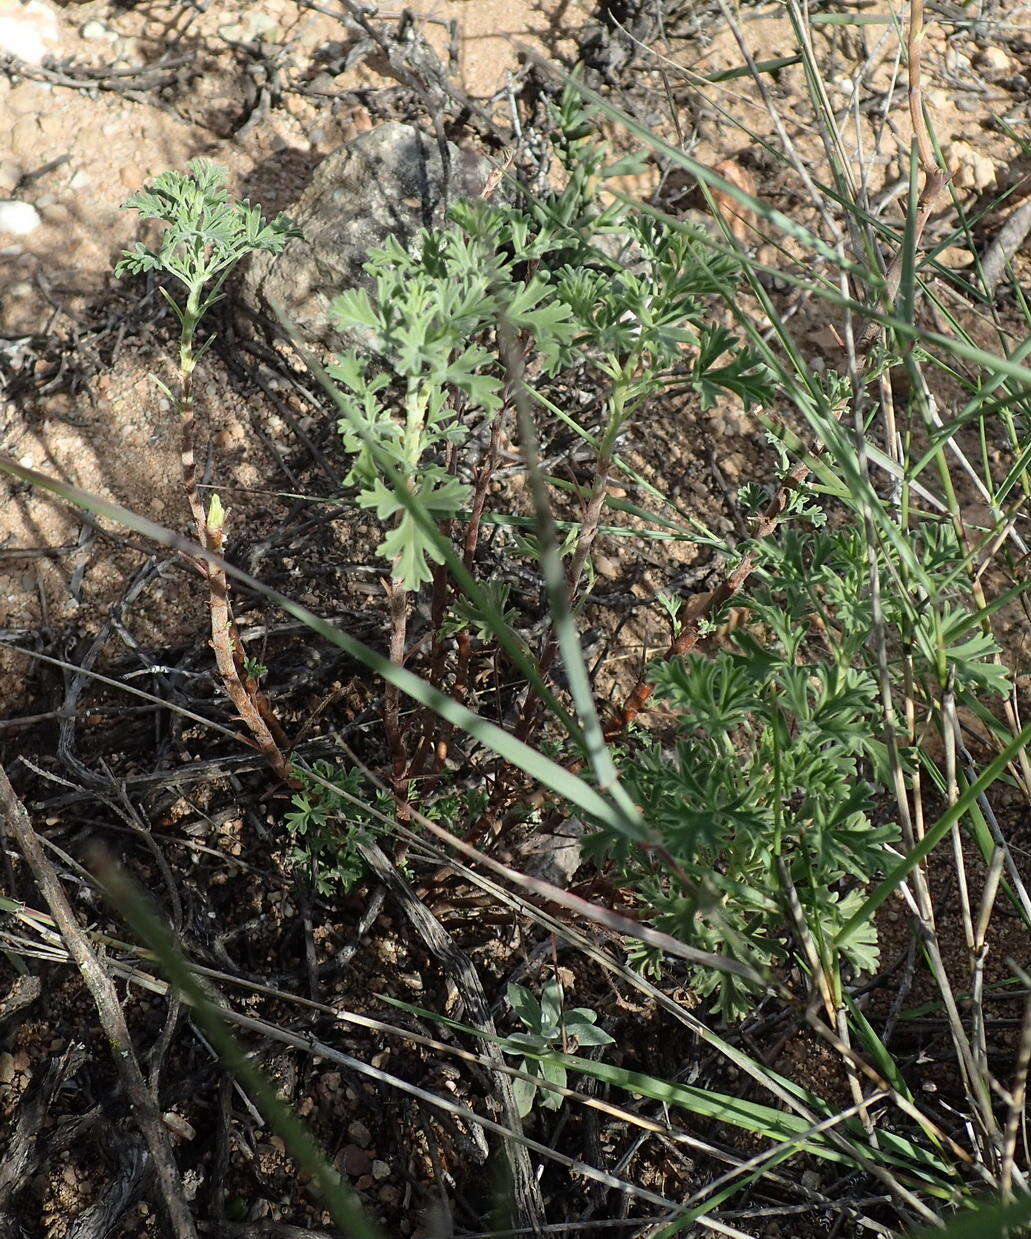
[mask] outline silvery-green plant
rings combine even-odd
[[[277,253],[298,231],[284,214],[266,222],[259,207],[229,197],[226,170],[200,158],[190,163],[186,174],[168,170],[128,199],[123,206],[165,226],[154,248],[139,242],[116,263],[115,275],[151,273],[170,278],[182,290],[179,297],[163,285],[159,287],[180,325],[176,390],[156,380],[174,406],[180,422],[182,480],[200,547],[220,557],[224,543],[226,514],[218,495],[214,493],[206,511],[199,494],[196,480],[194,375],[198,362],[214,339],[212,334],[198,348],[197,331],[206,314],[221,299],[224,283],[239,261],[253,252]],[[196,564],[209,583],[212,641],[219,672],[227,693],[271,768],[284,780],[293,781],[284,752],[285,740],[258,685],[257,665],[248,659],[233,620],[225,574],[217,565],[206,561]]]
[[[407,247],[392,239],[368,256],[369,287],[346,291],[332,306],[336,325],[357,347],[342,353],[329,370],[338,387],[339,429],[353,462],[346,478],[360,506],[372,509],[386,531],[377,551],[390,564],[391,660],[405,658],[410,596],[433,581],[431,612],[435,680],[445,666],[444,639],[453,634],[461,647],[455,677],[461,692],[468,678],[468,645],[451,622],[462,590],[444,567],[443,543],[462,539],[466,569],[475,574],[477,537],[497,456],[494,423],[515,407],[517,391],[551,410],[573,389],[596,392],[586,423],[568,422],[593,450],[592,479],[574,492],[582,514],[561,548],[568,591],[576,601],[584,578],[592,579],[591,558],[619,441],[631,426],[646,419],[648,402],[676,379],[695,389],[707,406],[720,390],[747,405],[768,402],[773,391],[769,373],[756,356],[726,329],[709,321],[709,300],[738,277],[737,260],[707,253],[699,234],[626,209],[603,190],[607,178],[625,169],[625,160],[612,165],[588,110],[570,87],[556,108],[556,147],[567,183],[541,197],[463,201],[452,205],[447,229],[422,230]],[[411,771],[396,694],[387,688],[384,715],[397,788]],[[540,685],[523,694],[516,734],[526,740],[537,726]],[[535,663],[547,676],[558,649],[549,629],[542,636]],[[490,442],[484,466],[472,467],[465,453],[472,436]],[[525,553],[539,551],[534,532],[517,536]],[[483,633],[483,624],[471,617],[468,631]],[[435,745],[425,736],[417,752],[425,754]]]
[[[556,978],[544,985],[539,1001],[526,987],[511,982],[506,989],[509,1006],[528,1031],[511,1034],[501,1046],[505,1053],[522,1055],[517,1067],[526,1074],[561,1087],[567,1086],[566,1067],[554,1056],[555,1052],[574,1053],[578,1047],[604,1046],[613,1043],[614,1039],[597,1025],[597,1013],[590,1009],[577,1007],[563,1010],[563,987]],[[532,1080],[517,1078],[513,1082],[513,1089],[520,1116],[524,1117],[532,1111],[539,1092],[541,1107],[554,1110],[560,1109],[564,1100],[560,1093],[541,1088]]]
[[[595,534],[617,440],[678,370],[701,395],[706,408],[721,390],[749,405],[771,399],[770,373],[727,329],[707,322],[707,299],[736,278],[736,260],[707,254],[697,235],[603,200],[604,181],[624,169],[624,160],[606,167],[607,151],[572,87],[556,110],[558,152],[568,180],[562,191],[512,202],[465,201],[454,204],[446,230],[422,230],[407,248],[393,238],[370,254],[365,268],[373,287],[347,291],[333,305],[335,324],[364,346],[342,354],[330,369],[341,388],[340,432],[354,460],[347,480],[358,488],[358,504],[373,509],[389,530],[378,551],[393,564],[393,577],[407,591],[427,583],[441,554],[399,498],[383,467],[391,465],[430,516],[443,526],[461,513],[470,493],[453,462],[474,427],[495,417],[510,402],[510,377],[499,323],[518,340],[526,375],[542,390],[573,366],[590,365],[600,391],[599,412],[589,436],[597,452],[596,478],[586,498],[581,534],[571,547],[573,584],[581,574]]]
[[[727,634],[722,649],[658,663],[650,674],[671,725],[657,736],[630,735],[622,768],[628,787],[662,841],[662,849],[646,856],[616,832],[602,830],[587,841],[587,850],[616,862],[622,883],[638,893],[656,924],[682,941],[714,954],[737,955],[776,971],[791,957],[804,962],[791,909],[797,904],[825,968],[836,978],[842,962],[853,977],[877,970],[878,928],[872,919],[845,930],[901,835],[885,809],[884,788],[891,784],[888,754],[878,726],[882,707],[871,645],[875,617],[867,583],[868,555],[860,531],[786,528],[753,548],[762,555],[748,591],[736,601],[749,612],[749,622]],[[949,683],[959,700],[974,709],[985,694],[1002,696],[1010,686],[996,643],[959,606],[964,556],[950,528],[927,520],[911,527],[911,550],[935,589],[940,612],[915,609],[902,593],[890,593],[881,604],[892,629],[912,636],[914,687],[931,699],[936,678]],[[738,976],[697,967],[691,981],[727,1021],[742,1017],[753,1007],[759,988]],[[634,948],[634,964],[655,973],[660,957],[646,948]],[[807,508],[806,519],[819,525],[824,514]],[[882,553],[885,574],[892,556]],[[838,941],[833,960],[827,944]]]
[[[279,253],[290,238],[301,234],[284,213],[268,222],[258,206],[228,196],[226,169],[200,158],[190,163],[186,174],[171,170],[160,174],[152,183],[132,195],[122,206],[137,211],[142,219],[158,221],[167,225],[154,249],[138,241],[116,264],[115,275],[151,273],[172,277],[186,293],[182,302],[164,287],[160,289],[180,324],[180,373],[184,381],[190,378],[198,360],[214,337],[210,337],[200,349],[194,348],[197,328],[208,311],[221,299],[224,283],[240,260],[254,252]],[[188,388],[179,401],[189,398]]]

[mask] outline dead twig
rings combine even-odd
[[[13,1198],[23,1188],[35,1172],[41,1160],[37,1147],[40,1134],[47,1117],[52,1100],[63,1083],[74,1075],[86,1058],[84,1047],[72,1045],[59,1058],[51,1061],[42,1085],[21,1104],[14,1130],[6,1144],[3,1160],[0,1164],[0,1232],[6,1233],[9,1226],[14,1234],[13,1221],[8,1208]]]
[[[989,294],[994,294],[996,288],[1003,276],[1007,265],[1020,249],[1031,230],[1031,197],[1029,197],[1013,211],[988,248],[982,260],[982,279],[985,287]]]
[[[50,909],[70,955],[76,964],[95,1003],[101,1023],[111,1048],[116,1068],[153,1160],[161,1192],[176,1239],[197,1239],[197,1232],[186,1198],[181,1177],[172,1152],[171,1142],[154,1097],[148,1088],[134,1050],[129,1030],[113,982],[90,945],[65,894],[52,864],[46,855],[25,808],[10,783],[4,769],[0,765],[0,800],[5,828],[13,837]]]

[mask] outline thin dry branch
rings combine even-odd
[[[0,805],[6,830],[12,835],[25,859],[62,935],[65,944],[94,1000],[120,1078],[153,1160],[161,1192],[176,1239],[197,1239],[197,1232],[186,1198],[181,1177],[172,1152],[171,1141],[153,1096],[148,1088],[137,1059],[125,1017],[113,983],[88,941],[33,827],[27,811],[11,785],[4,769],[0,765]]]

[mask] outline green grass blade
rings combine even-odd
[[[839,945],[860,926],[866,923],[877,909],[891,896],[901,883],[934,849],[969,809],[971,804],[999,778],[1009,764],[1031,741],[1031,723],[1015,736],[985,769],[974,783],[969,784],[957,800],[926,833],[922,840],[878,885],[858,910],[839,931],[835,938],[835,945]]]
[[[491,722],[460,705],[422,679],[315,614],[307,608],[180,535],[117,504],[18,464],[9,458],[0,456],[0,469],[81,508],[114,521],[159,544],[221,566],[228,575],[269,600],[417,702],[429,708],[555,793],[625,836],[643,842],[648,838],[639,816],[631,817],[578,777]]]
[[[168,981],[189,1003],[192,1014],[228,1069],[250,1095],[274,1131],[281,1138],[300,1172],[312,1179],[339,1229],[355,1239],[382,1239],[382,1232],[366,1215],[354,1195],[342,1183],[339,1175],[331,1167],[305,1125],[278,1097],[272,1084],[244,1051],[209,998],[145,896],[125,874],[109,863],[100,870],[100,881],[111,903],[152,953]]]

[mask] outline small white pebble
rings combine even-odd
[[[377,1180],[383,1180],[390,1176],[390,1168],[388,1164],[381,1160],[374,1160],[371,1167],[373,1178]]]
[[[97,19],[88,20],[81,28],[79,33],[84,40],[115,40],[119,36],[103,22]]]
[[[0,201],[0,232],[6,232],[18,236],[24,236],[33,232],[42,222],[39,213],[32,204],[15,200]]]

